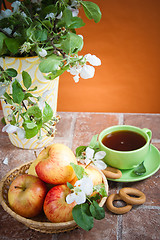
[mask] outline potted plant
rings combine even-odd
[[[79,0],[25,0],[21,1],[7,0],[9,1],[1,0],[0,27],[0,94],[5,120],[8,125],[4,127],[3,131],[7,131],[11,140],[14,145],[25,148],[34,148],[41,147],[47,144],[51,136],[54,136],[55,127],[49,124],[55,125],[58,120],[56,116],[58,81],[60,75],[67,71],[71,73],[75,82],[78,82],[80,77],[85,79],[93,77],[95,72],[94,66],[98,66],[102,63],[95,55],[87,54],[84,56],[77,54],[83,49],[83,37],[76,34],[76,29],[85,25],[82,19],[78,17],[79,9],[82,8],[89,19],[93,19],[96,23],[100,21],[101,17],[101,13],[99,8],[94,2]],[[19,130],[23,135],[25,142],[19,139]],[[39,111],[39,120],[36,120],[36,115]],[[40,134],[43,128],[45,134]],[[39,143],[42,138],[44,143]]]

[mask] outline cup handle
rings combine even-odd
[[[149,140],[151,140],[152,136],[152,134],[151,130],[147,128],[143,128],[142,130],[149,136]]]

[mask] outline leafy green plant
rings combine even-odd
[[[29,139],[37,135],[39,140],[42,138],[41,131],[43,129],[45,129],[47,136],[54,136],[55,132],[55,125],[59,120],[59,116],[55,117],[53,114],[53,111],[50,105],[48,104],[43,96],[46,93],[43,93],[42,97],[38,96],[38,98],[34,93],[37,87],[32,88],[32,80],[29,74],[25,71],[22,72],[22,76],[24,88],[16,78],[17,74],[15,70],[11,68],[4,71],[1,67],[0,74],[0,83],[3,88],[3,92],[1,92],[0,98],[10,105],[10,109],[11,113],[6,117],[9,123],[1,130],[10,133],[14,133],[18,134],[20,138],[24,138]],[[11,93],[8,92],[8,88],[9,84],[11,87]],[[14,78],[12,81],[12,76]]]
[[[101,18],[101,12],[98,6],[94,2],[79,0],[26,0],[20,1],[8,0],[8,1],[3,0],[1,3],[1,9],[3,5],[4,10],[1,10],[0,17],[0,56],[12,56],[16,57],[39,56],[42,60],[39,66],[40,71],[43,73],[48,73],[47,79],[51,80],[59,76],[64,72],[71,69],[75,66],[77,71],[74,75],[77,76],[73,79],[77,82],[80,74],[86,78],[93,77],[94,73],[94,68],[86,64],[87,61],[94,66],[100,65],[100,60],[92,56],[93,61],[89,60],[88,56],[78,56],[78,52],[82,50],[83,46],[83,38],[79,35],[76,34],[76,29],[83,27],[85,24],[83,20],[78,16],[79,9],[82,7],[88,19],[93,19],[97,24]],[[12,3],[11,9],[7,9],[6,4],[8,2]],[[86,73],[86,67],[89,74]]]

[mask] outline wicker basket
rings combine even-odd
[[[18,176],[22,174],[27,173],[28,169],[32,162],[30,162],[22,165],[10,171],[0,182],[0,203],[5,211],[8,213],[17,220],[25,225],[30,228],[40,232],[47,233],[56,233],[69,231],[74,229],[78,227],[78,226],[74,220],[66,222],[56,223],[52,223],[48,221],[44,214],[44,213],[38,215],[37,217],[30,219],[23,217],[17,214],[13,211],[11,209],[9,206],[8,201],[8,193],[9,187],[12,181]],[[101,172],[106,191],[108,194],[108,184],[106,178],[102,172]],[[106,201],[106,197],[102,198],[99,204],[102,207]]]

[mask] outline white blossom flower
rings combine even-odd
[[[75,75],[79,74],[81,72],[82,68],[82,66],[78,64],[72,67],[68,70],[70,73],[70,74]]]
[[[55,18],[60,19],[61,19],[63,14],[62,11],[61,11],[59,15]]]
[[[53,92],[53,89],[49,90],[45,90],[47,91],[43,92],[42,96],[39,101],[38,105],[41,111],[43,111],[43,109],[45,105],[46,98],[49,94]]]
[[[8,27],[9,28],[3,28],[3,29],[6,33],[10,35],[12,33],[12,29]]]
[[[95,72],[95,68],[92,66],[88,65],[84,65],[82,68],[81,72],[80,73],[81,78],[85,79],[92,78],[93,78]]]
[[[2,128],[2,132],[13,133],[17,132],[17,134],[20,139],[24,139],[25,137],[25,133],[24,129],[21,128],[16,126],[12,125],[10,123],[6,125]]]
[[[85,61],[88,61],[91,65],[96,66],[100,66],[101,64],[101,60],[97,57],[95,55],[87,54],[83,57],[87,60]]]
[[[21,16],[25,18],[27,17],[26,13],[25,12],[21,12]]]
[[[54,13],[50,13],[46,15],[45,19],[51,18],[51,19],[55,18],[55,14]]]
[[[86,202],[86,197],[92,194],[93,192],[93,183],[91,179],[89,177],[85,176],[83,178],[79,180],[74,184],[74,188],[72,193],[68,195],[67,194],[66,201],[69,205],[70,204],[75,201],[78,204],[82,204]]]
[[[105,157],[106,153],[104,151],[100,151],[95,153],[95,151],[89,147],[87,147],[86,152],[85,150],[86,154],[85,164],[87,165],[91,163],[92,163],[98,168],[101,170],[105,169],[108,166],[101,160]]]
[[[73,77],[73,78],[75,82],[75,83],[79,82],[79,80],[80,76],[78,74]]]
[[[22,4],[18,1],[16,1],[12,3],[11,6],[13,7],[13,11],[14,13],[18,11],[19,11],[19,6]]]
[[[24,42],[22,46],[21,47],[20,52],[21,54],[25,52],[29,52],[31,48],[31,44],[28,42]]]
[[[79,13],[79,10],[71,7],[71,6],[66,7],[72,12],[72,16],[75,17],[77,17]]]
[[[41,57],[43,57],[47,56],[47,51],[45,49],[41,48],[39,48],[39,52],[38,52]]]
[[[4,18],[6,18],[10,17],[13,13],[10,9],[5,9],[7,10],[2,10],[0,16],[0,20]]]

